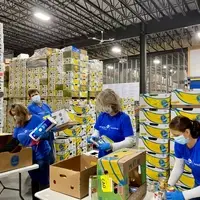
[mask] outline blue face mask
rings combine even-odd
[[[32,97],[32,102],[40,104],[39,103],[41,102],[41,98],[40,95],[36,95]]]
[[[189,141],[189,139],[184,137],[183,135],[179,135],[181,136],[174,137],[175,142],[183,145],[187,144]]]

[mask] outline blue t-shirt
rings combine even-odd
[[[41,106],[40,106],[33,102],[28,105],[28,109],[30,113],[30,114],[35,115],[36,115],[42,118],[48,115],[51,115],[52,113],[52,111],[49,105],[44,103],[43,102]]]
[[[98,118],[97,120],[94,128],[99,131],[101,137],[103,134],[115,142],[120,142],[124,140],[126,136],[127,137],[135,135],[134,134],[133,129],[130,118],[128,115],[123,112],[119,112],[119,113],[113,116],[111,116],[107,113],[101,113]],[[99,152],[99,157],[101,157],[107,154],[106,152]]]
[[[198,138],[196,143],[192,149],[188,148],[186,144],[184,145],[179,144],[175,142],[175,155],[177,158],[181,158],[184,159],[185,163],[192,171],[192,173],[194,177],[195,181],[197,185],[200,185],[200,138]]]
[[[14,132],[13,137],[19,140],[22,145],[25,146],[29,146],[31,142],[32,139],[29,136],[30,133],[43,121],[40,117],[33,115],[32,115],[31,119],[24,125],[26,126],[20,127],[16,127],[14,130]],[[40,160],[46,157],[47,156],[49,156],[49,153],[51,149],[49,144],[47,140],[42,140],[38,145],[34,145],[32,146],[33,154],[33,160]]]

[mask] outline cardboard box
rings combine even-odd
[[[171,101],[170,96],[172,95],[168,94],[141,94],[140,97],[140,107],[143,108],[155,108],[159,109],[168,108],[170,107],[170,99]]]
[[[97,187],[98,189],[98,180],[97,176],[91,176],[89,180],[89,196],[90,200],[97,200],[98,198]]]
[[[67,159],[71,158],[77,155],[76,148],[74,149],[64,151],[56,152],[56,162],[57,162]]]
[[[193,188],[195,185],[195,181],[193,175],[190,173],[188,173],[184,172],[180,178],[176,185],[188,188],[192,189],[190,188]]]
[[[90,115],[77,115],[73,113],[69,112],[67,112],[67,113],[71,120],[75,121],[81,124],[94,124],[95,122],[92,116]]]
[[[169,159],[169,154],[158,154],[151,152],[147,152],[146,155],[146,161],[147,165],[153,166],[157,168],[162,168],[169,169],[170,164]]]
[[[52,117],[56,120],[57,124],[57,126],[59,126],[70,121],[70,118],[67,113],[65,109],[63,109],[58,111],[57,111],[53,113],[52,112]]]
[[[146,192],[146,156],[145,152],[140,151],[132,149],[121,149],[106,156],[98,160],[98,195],[99,199],[108,200],[112,199],[119,200],[125,200],[129,199],[140,200],[145,196]],[[137,191],[133,193],[130,193],[130,187],[137,187]]]
[[[76,138],[74,137],[59,137],[55,139],[55,146],[56,152],[63,152],[63,151],[76,149]]]
[[[89,177],[93,175],[96,175],[97,166],[97,158],[96,158],[92,156],[80,155],[82,156],[77,156],[60,162],[50,166],[50,186],[51,190],[65,194],[80,199],[88,195],[89,187]]]
[[[141,136],[143,137],[139,137],[139,141],[138,148],[142,150],[146,150],[148,152],[153,152],[158,154],[162,154],[165,153],[163,154],[169,153],[169,140],[167,139],[161,139],[155,138],[145,137]]]
[[[159,180],[159,177],[166,177],[168,180],[169,176],[169,170],[157,168],[152,166],[147,166],[146,171],[147,178],[152,180],[157,181]]]
[[[4,162],[0,162],[0,173],[3,172],[20,168],[32,165],[32,149],[30,148],[22,148],[20,152],[12,153],[8,152],[4,152],[0,153],[0,159]]]
[[[144,123],[140,123],[140,136],[143,136],[152,137],[164,139],[169,138],[169,125],[167,124],[160,124]]]
[[[200,102],[200,89],[189,90],[185,90],[177,89],[173,91],[172,90],[171,97],[171,105],[173,106],[188,105],[192,106],[190,105],[195,105],[199,106]]]
[[[200,118],[200,108],[172,108],[171,111],[171,119],[172,119],[177,116],[183,116],[187,117],[192,120],[198,120],[199,122]]]
[[[170,114],[169,110],[165,110],[151,109],[141,109],[139,113],[139,120],[140,122],[144,122],[147,123],[145,122],[160,124],[169,124],[170,118]]]

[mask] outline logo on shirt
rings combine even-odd
[[[108,129],[114,130],[118,130],[120,129],[116,127],[112,127],[111,125],[108,125],[104,126],[100,126],[98,127],[104,130],[110,130]]]
[[[187,160],[185,160],[186,164],[191,166],[191,165],[195,166],[200,167],[200,164],[196,163],[194,163],[190,158]]]

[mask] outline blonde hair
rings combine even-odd
[[[120,99],[119,97],[113,90],[109,89],[105,89],[105,90],[99,93],[96,100],[96,110],[100,112],[101,112],[103,107],[111,107],[114,113],[120,112],[122,110],[121,108]]]
[[[13,104],[10,109],[9,112],[10,115],[14,117],[13,113],[11,112],[15,112],[15,116],[16,115],[20,117],[20,121],[18,123],[19,126],[21,127],[25,125],[26,121],[28,121],[29,117],[29,112],[28,110],[24,105],[16,103],[17,104]]]

